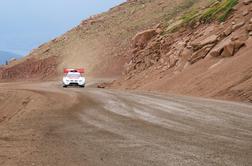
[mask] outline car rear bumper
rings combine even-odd
[[[68,80],[63,78],[63,83],[62,81],[64,87],[65,86],[85,86],[86,81],[84,77],[84,79],[73,79],[69,80],[68,78]]]
[[[72,83],[68,84],[63,84],[63,86],[85,86],[85,84]]]
[[[63,86],[85,86],[85,83],[75,82],[69,82],[67,83],[63,82]]]

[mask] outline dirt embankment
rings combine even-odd
[[[218,3],[203,9],[198,9],[200,12],[193,15],[193,10],[181,17],[177,18],[175,23],[180,24],[175,30],[173,25],[168,27],[160,25],[151,29],[138,33],[132,40],[132,46],[128,55],[131,58],[125,66],[124,75],[120,80],[114,81],[111,87],[115,88],[134,89],[166,92],[197,96],[211,97],[225,99],[247,101],[252,102],[252,58],[251,54],[252,50],[252,14],[251,10],[252,6],[251,2],[245,3],[241,0],[237,5],[233,7],[225,22],[213,21],[207,23],[202,20],[203,16],[218,7]],[[187,23],[185,27],[181,22],[191,20],[200,17],[196,22]],[[176,32],[166,34],[167,29],[171,30]],[[225,3],[230,1],[222,1],[219,6]]]

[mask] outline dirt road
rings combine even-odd
[[[32,165],[45,166],[115,166],[150,166],[189,165],[196,166],[209,165],[248,166],[252,165],[252,105],[238,103],[169,95],[154,94],[105,90],[101,90],[89,87],[84,89],[78,88],[63,89],[56,83],[45,83],[41,84],[0,84],[0,115],[2,119],[0,123],[0,165],[7,166],[28,166]]]

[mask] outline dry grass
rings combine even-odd
[[[192,9],[192,10],[184,14],[181,18],[185,24],[192,24],[199,21],[204,22],[210,22],[214,20],[218,20],[221,22],[225,21],[226,19],[232,11],[232,9],[238,2],[238,0],[224,0],[220,1],[212,1],[212,5],[211,5],[207,8],[203,10]]]
[[[232,9],[238,2],[238,0],[222,0],[221,2],[217,2],[216,4],[204,11],[200,18],[200,20],[205,21],[203,22],[208,22],[213,20],[216,19],[220,21],[225,21],[228,16],[232,10]]]

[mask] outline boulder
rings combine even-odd
[[[133,46],[134,48],[141,47],[139,48],[144,48],[152,38],[158,34],[155,29],[149,29],[144,31],[143,31],[139,33],[137,33],[133,39]]]
[[[225,45],[221,54],[222,57],[229,57],[234,55],[235,47],[233,42],[228,43],[230,44]]]
[[[224,32],[223,32],[225,36],[229,36],[232,32],[232,27],[230,26],[226,28]]]
[[[240,28],[245,25],[245,21],[242,21],[232,26],[232,30],[234,31]]]
[[[189,60],[193,53],[193,50],[192,49],[184,48],[180,56],[181,56],[181,59],[187,61]]]
[[[192,42],[191,45],[195,51],[200,49],[206,45],[211,44],[216,44],[218,40],[218,35],[214,35],[210,36],[199,42]]]
[[[244,41],[236,40],[235,41],[231,41],[231,42],[224,46],[223,51],[221,55],[224,57],[228,57],[232,56],[237,52],[238,52],[241,47],[245,46],[245,42]]]
[[[245,42],[241,41],[238,39],[234,40],[230,40],[226,42],[222,45],[215,49],[210,52],[210,55],[214,57],[222,56],[223,57],[229,57],[233,56],[236,52],[238,52],[241,47],[245,46]]]
[[[168,67],[170,68],[174,67],[177,63],[179,59],[178,58],[177,56],[173,55],[172,54],[169,58],[169,62]]]
[[[102,89],[106,88],[107,84],[105,83],[101,83],[97,85],[97,88],[101,88]]]
[[[205,58],[211,49],[213,48],[214,44],[210,44],[203,47],[203,48],[199,50],[192,54],[191,58],[189,60],[190,63],[192,64],[200,60],[201,59]]]
[[[215,57],[219,57],[221,54],[223,50],[223,47],[221,47],[219,48],[213,49],[210,53],[211,56]]]

